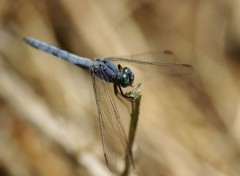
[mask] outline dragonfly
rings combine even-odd
[[[105,161],[108,167],[111,171],[115,173],[119,172],[117,166],[117,161],[122,155],[127,156],[128,160],[134,169],[135,165],[131,148],[130,148],[124,128],[120,120],[120,116],[118,112],[116,104],[115,104],[113,92],[111,90],[112,83],[114,86],[114,91],[117,87],[120,91],[121,95],[126,98],[130,98],[124,94],[122,89],[130,86],[133,87],[134,75],[133,71],[128,67],[122,67],[119,63],[119,65],[114,64],[115,61],[128,62],[136,64],[147,65],[156,67],[161,70],[169,70],[167,72],[186,73],[192,70],[192,66],[187,64],[175,63],[167,63],[153,62],[142,60],[138,60],[116,57],[98,58],[94,60],[76,55],[60,48],[42,41],[33,38],[27,37],[22,38],[26,43],[35,48],[69,62],[79,67],[89,70],[91,74],[92,78],[93,87],[98,113],[99,124],[100,128],[102,143]],[[166,50],[164,53],[165,55],[172,54],[171,52]]]

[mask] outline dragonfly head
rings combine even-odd
[[[131,86],[133,83],[134,79],[134,75],[130,68],[126,67],[125,67],[121,69],[121,75],[122,75],[120,79],[120,83],[121,87],[126,88],[124,87]]]

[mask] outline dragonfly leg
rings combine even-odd
[[[115,93],[116,97],[119,92],[117,88],[117,86],[118,85],[114,84],[114,95]]]
[[[125,98],[126,98],[130,100],[134,98],[124,94],[121,87],[122,86],[118,86],[118,87],[120,91],[122,96]]]
[[[122,67],[119,63],[118,66],[119,71],[123,70],[122,69]]]
[[[122,97],[123,96],[125,98],[129,99],[133,99],[133,97],[128,96],[124,94],[122,89],[121,86],[114,84],[114,93],[117,97],[120,89],[120,93]],[[119,89],[119,90],[118,91],[118,89]]]

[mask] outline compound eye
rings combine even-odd
[[[134,80],[134,75],[131,70],[132,69],[127,68],[129,67],[125,67],[121,70],[122,76],[120,82],[121,86],[125,88],[125,87],[130,86],[131,86]]]

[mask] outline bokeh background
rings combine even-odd
[[[176,57],[176,62],[191,64],[194,68],[193,72],[187,75],[177,76],[165,76],[160,74],[152,73],[150,77],[144,78],[149,69],[136,71],[137,82],[143,82],[141,89],[142,95],[140,116],[134,148],[134,157],[136,161],[136,170],[129,175],[157,176],[240,176],[240,119],[239,102],[240,31],[239,14],[240,2],[236,0],[181,0],[133,0],[41,0],[0,0],[0,176],[7,176],[99,176],[114,175],[108,171],[104,161],[99,130],[97,113],[91,79],[88,71],[80,69],[70,64],[32,48],[22,42],[21,37],[30,36],[56,45],[67,50],[82,56],[92,58],[111,56],[128,55],[166,49],[173,51]],[[122,120],[127,131],[130,120],[129,112],[121,102],[117,102]]]

